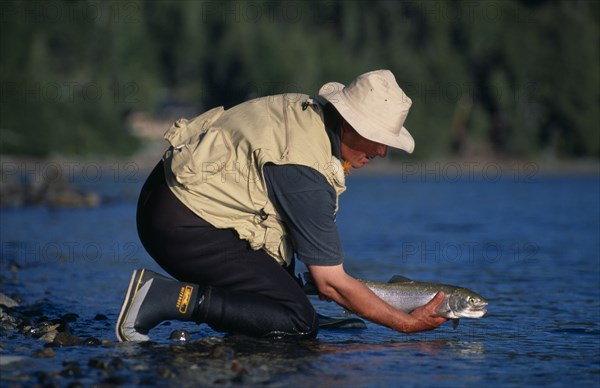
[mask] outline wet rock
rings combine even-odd
[[[88,360],[88,367],[96,369],[107,369],[107,363],[101,360],[95,359],[96,358],[92,358]]]
[[[64,377],[81,377],[82,373],[81,374],[81,369],[79,363],[75,361],[65,361],[63,364],[63,368],[61,372],[59,374]]]
[[[54,383],[53,379],[50,373],[39,371],[34,373],[34,375],[37,379],[39,386],[46,387],[53,387],[58,386],[58,385]]]
[[[57,324],[58,326],[56,330],[60,332],[64,332],[68,333],[70,332],[70,328],[68,322],[65,320],[60,318],[58,319],[52,319],[49,321],[53,324]]]
[[[96,317],[95,315],[94,320],[108,320],[108,317],[106,315],[102,314],[96,314]]]
[[[138,372],[146,371],[150,369],[149,366],[148,366],[144,364],[136,364],[131,367],[132,372],[133,371]]]
[[[227,386],[232,384],[233,383],[237,385],[246,383],[245,373],[238,373],[232,377],[223,378],[219,378],[214,381],[214,384]]]
[[[119,343],[111,340],[103,339],[101,340],[100,341],[101,345],[105,346],[106,347],[112,348],[116,347]]]
[[[176,330],[170,333],[170,339],[174,341],[185,342],[189,342],[191,337],[190,336],[189,332],[185,330]]]
[[[221,345],[217,345],[212,348],[209,353],[209,357],[215,359],[220,359],[224,360],[233,358],[235,355],[235,350],[227,346]]]
[[[19,303],[13,299],[4,294],[5,293],[0,293],[0,305],[3,305],[10,308],[19,306]]]
[[[215,346],[223,343],[223,338],[221,337],[209,336],[207,337],[203,337],[194,342],[194,344],[199,346],[202,347],[206,347]]]
[[[9,267],[9,271],[14,272],[18,272],[21,268],[21,267],[18,263],[14,262],[11,262]]]
[[[58,334],[58,332],[56,331],[51,331],[46,333],[37,338],[39,339],[48,342],[54,342],[55,339]]]
[[[247,369],[243,367],[243,365],[238,360],[234,359],[233,361],[232,359],[231,369],[233,372],[238,373],[247,373]]]
[[[17,329],[20,323],[20,319],[13,315],[9,308],[0,307],[0,327],[6,330],[13,330]]]
[[[38,321],[45,320],[49,320],[47,319],[49,318],[44,316],[44,311],[38,306],[34,306],[25,311],[23,311],[23,315],[27,317],[33,318],[37,317]]]
[[[94,337],[89,337],[85,339],[82,342],[83,345],[94,346],[98,346],[102,344],[102,341]]]
[[[44,348],[33,353],[32,356],[32,357],[37,358],[53,358],[55,357],[55,353],[53,349],[49,348]]]
[[[76,345],[82,342],[81,341],[78,337],[66,332],[58,332],[52,342],[57,345],[63,346],[67,346]]]
[[[52,335],[46,336],[46,334],[51,333],[68,333],[69,331],[68,323],[62,319],[49,319],[46,317],[40,317],[32,327],[26,327],[26,334],[27,334],[33,337],[51,341],[55,339]]]
[[[23,374],[16,374],[10,375],[7,373],[3,371],[3,373],[1,377],[3,383],[6,382],[21,383],[30,382],[31,378],[30,376]],[[10,384],[12,385],[4,384],[7,386],[15,386],[19,387],[24,386],[28,386],[32,384],[25,385],[25,384],[16,385],[18,384]]]
[[[174,375],[173,371],[168,368],[164,367],[159,367],[157,370],[158,375],[164,378],[169,378],[174,376]]]
[[[49,342],[52,342],[58,332],[57,328],[60,326],[58,325],[43,324],[38,326],[30,326],[32,327],[27,326],[25,334],[27,334],[34,338],[35,338]]]
[[[237,373],[231,380],[231,382],[238,384],[243,384],[245,381],[245,373],[239,372],[241,373]]]
[[[103,385],[110,386],[117,386],[122,385],[125,383],[124,379],[118,376],[110,376],[103,380]]]
[[[118,357],[114,357],[109,363],[108,365],[110,368],[111,369],[118,370],[123,369],[124,365],[124,364],[122,359]]]
[[[3,355],[4,356],[0,357],[0,366],[4,366],[24,360],[26,357],[21,356],[17,356]]]
[[[63,320],[70,323],[75,322],[79,317],[79,315],[74,313],[68,313],[61,316],[62,321]]]

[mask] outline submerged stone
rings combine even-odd
[[[88,360],[88,367],[92,368],[101,369],[107,369],[107,365],[104,361],[93,358],[92,358]]]
[[[189,332],[185,330],[174,330],[176,331],[172,331],[170,335],[170,339],[174,341],[185,342],[189,342],[191,337],[190,336]]]
[[[66,377],[80,377],[81,375],[81,369],[79,363],[74,361],[68,361],[63,363],[63,369],[60,373],[61,376]]]
[[[0,366],[4,366],[9,364],[21,361],[25,359],[27,357],[20,356],[2,355],[0,358]]]
[[[53,331],[49,331],[51,332],[47,332],[40,336],[39,339],[48,342],[54,342],[55,339],[58,333],[59,332]]]
[[[101,345],[102,343],[100,340],[94,337],[88,337],[82,341],[82,344],[86,345],[95,346]]]
[[[80,343],[81,341],[79,338],[69,333],[65,332],[60,332],[58,333],[57,333],[53,341],[54,344],[65,346],[75,345]]]
[[[0,305],[3,305],[10,308],[11,307],[15,307],[19,306],[19,303],[13,299],[9,297],[3,293],[0,293]]]
[[[234,357],[235,355],[235,351],[233,348],[226,346],[220,345],[218,345],[213,347],[210,351],[209,356],[210,358],[219,359],[230,359]]]
[[[32,354],[32,357],[37,358],[53,358],[55,357],[55,353],[53,349],[49,348],[44,348],[37,351]]]
[[[108,365],[111,369],[118,370],[122,369],[124,366],[123,360],[122,359],[118,357],[114,357],[109,363]]]
[[[74,313],[68,313],[61,316],[61,318],[67,322],[75,322],[79,317],[79,315]]]

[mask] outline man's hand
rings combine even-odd
[[[413,332],[431,330],[435,329],[448,320],[437,315],[438,308],[444,300],[445,294],[440,290],[429,303],[412,311],[410,314],[415,320],[412,327],[410,328],[408,332]]]

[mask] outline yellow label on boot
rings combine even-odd
[[[180,313],[185,314],[187,311],[192,294],[193,290],[193,286],[186,286],[181,288],[178,299],[176,307],[177,307]]]

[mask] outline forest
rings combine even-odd
[[[129,155],[136,151],[143,141],[132,134],[127,118],[140,111],[161,121],[194,116],[217,105],[228,107],[254,97],[287,92],[315,94],[324,82],[337,81],[346,84],[360,74],[374,69],[390,68],[413,103],[406,125],[416,140],[415,156],[422,158],[446,156],[529,157],[548,156],[561,159],[600,157],[600,73],[599,30],[600,2],[589,0],[467,0],[437,1],[355,0],[269,1],[55,0],[41,1],[1,0],[0,21],[0,153],[37,156],[62,155]]]

